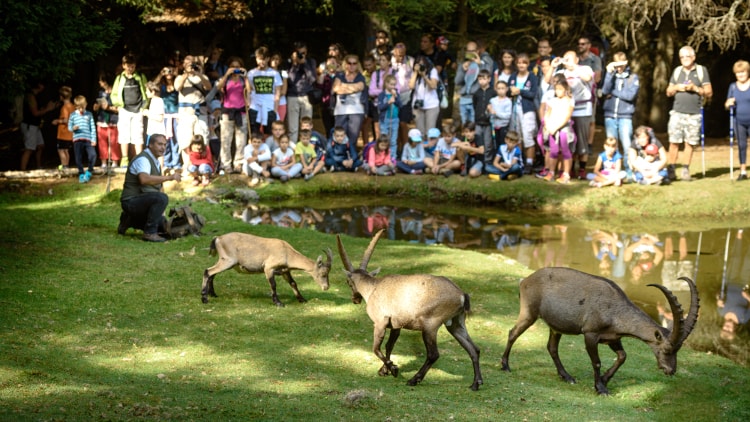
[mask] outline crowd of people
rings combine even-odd
[[[70,165],[69,150],[74,149],[81,184],[90,180],[91,166],[86,171],[82,163],[96,153],[103,168],[126,166],[156,134],[168,140],[160,164],[163,175],[179,172],[204,186],[217,174],[246,173],[253,185],[265,179],[309,179],[322,172],[348,171],[373,175],[428,174],[483,176],[509,181],[532,173],[541,179],[566,184],[576,179],[588,181],[592,187],[617,186],[623,183],[664,184],[677,180],[678,157],[683,150],[679,180],[690,180],[693,151],[703,135],[702,103],[713,95],[708,70],[695,62],[695,51],[687,45],[679,50],[680,65],[672,72],[665,95],[675,98],[668,125],[668,142],[663,144],[648,127],[633,128],[633,118],[640,86],[624,52],[615,52],[606,66],[587,35],[579,38],[575,48],[561,49],[562,55],[554,56],[549,39],[538,39],[536,55],[504,48],[495,61],[482,40],[473,40],[460,47],[458,59],[449,50],[450,40],[428,34],[421,37],[420,50],[411,56],[403,42],[392,44],[387,31],[376,32],[375,47],[362,58],[346,52],[340,43],[332,43],[320,65],[309,54],[305,42],[295,42],[287,60],[263,46],[255,50],[252,67],[236,56],[225,57],[218,47],[205,58],[196,56],[171,57],[152,81],[139,71],[133,54],[122,57],[122,70],[113,78],[105,73],[99,77],[100,92],[92,106],[95,136],[68,124],[86,113],[67,86],[60,89],[60,114],[57,120],[60,169]],[[734,69],[737,79],[727,94],[726,107],[736,111],[741,180],[747,179],[745,161],[750,113],[750,64],[739,60]],[[57,105],[38,106],[36,96],[43,86],[34,86],[25,99],[23,129],[25,140],[21,169],[42,146],[38,117]],[[598,107],[603,110],[606,135],[603,151],[593,151],[594,117]],[[460,121],[442,118],[450,89],[455,90]],[[323,132],[314,131],[312,120],[314,107],[319,107]]]

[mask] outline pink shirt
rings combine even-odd
[[[232,80],[230,77],[225,86],[225,95],[223,104],[225,108],[244,109],[245,105],[244,95],[243,93],[245,84],[243,78],[239,78],[238,80]]]

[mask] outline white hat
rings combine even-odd
[[[408,136],[411,141],[420,142],[422,141],[422,135],[419,129],[414,128],[414,129],[409,130],[408,135]]]

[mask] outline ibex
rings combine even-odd
[[[426,373],[439,357],[437,342],[437,331],[443,323],[450,333],[468,353],[472,361],[474,370],[474,379],[470,389],[476,391],[483,382],[479,365],[479,348],[472,342],[465,325],[466,313],[470,311],[469,296],[465,293],[448,278],[430,275],[391,275],[379,278],[375,277],[379,270],[369,273],[366,268],[383,230],[380,230],[373,238],[365,252],[359,269],[353,268],[338,234],[337,242],[340,255],[345,268],[347,282],[352,290],[352,300],[356,305],[364,298],[367,305],[367,312],[374,325],[373,352],[383,363],[378,375],[385,376],[391,374],[397,378],[399,369],[389,358],[402,328],[410,330],[421,331],[427,354],[426,361],[415,375],[406,383],[412,386],[422,381]],[[391,329],[384,356],[380,349],[387,329]]]
[[[562,334],[576,335],[583,334],[586,348],[592,363],[594,372],[594,386],[599,395],[609,395],[607,384],[627,358],[621,342],[621,337],[634,337],[646,342],[655,354],[659,368],[667,375],[672,375],[676,372],[677,353],[694,327],[698,317],[699,301],[697,289],[693,281],[686,277],[679,278],[688,283],[691,293],[691,305],[687,316],[683,318],[683,311],[675,296],[664,285],[648,284],[660,289],[666,297],[674,317],[674,324],[671,331],[661,326],[634,304],[616,284],[610,280],[571,269],[570,268],[542,268],[520,282],[520,312],[515,326],[510,330],[506,347],[501,361],[503,370],[510,371],[508,360],[511,348],[519,336],[540,317],[546,322],[550,330],[547,348],[561,378],[570,383],[575,383],[575,379],[565,370],[558,356],[558,345]],[[601,363],[598,352],[598,344],[606,344],[618,355],[615,364],[600,376]]]
[[[213,284],[214,275],[234,267],[238,272],[251,274],[264,273],[271,287],[273,303],[281,307],[285,305],[277,298],[275,275],[282,275],[289,283],[297,299],[301,303],[306,301],[300,293],[294,280],[291,275],[290,270],[302,270],[308,273],[321,287],[325,292],[329,287],[328,275],[332,264],[332,253],[330,249],[326,249],[327,262],[323,261],[320,255],[315,262],[296,251],[288,242],[278,239],[264,238],[248,234],[234,232],[216,237],[212,240],[209,253],[214,256],[218,251],[219,259],[217,263],[203,272],[202,297],[203,304],[208,302],[208,295],[216,297]]]

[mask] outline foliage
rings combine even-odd
[[[3,58],[3,65],[0,69],[0,100],[8,100],[22,93],[25,86],[32,80],[64,81],[72,75],[76,64],[90,61],[107,51],[118,38],[120,27],[108,1],[85,0],[33,1],[14,1],[0,1],[0,54]]]
[[[323,292],[307,275],[294,273],[307,304],[296,303],[287,285],[277,287],[286,308],[275,308],[268,295],[269,288],[262,276],[223,272],[214,281],[218,296],[206,305],[200,303],[201,272],[216,261],[206,254],[211,235],[241,230],[264,236],[284,238],[308,256],[320,254],[323,247],[336,245],[333,236],[311,231],[247,225],[232,218],[223,207],[196,200],[192,206],[210,220],[202,238],[188,237],[162,244],[145,244],[133,234],[124,237],[114,234],[119,205],[117,189],[105,197],[102,179],[80,186],[76,180],[46,185],[34,183],[0,191],[0,268],[8,281],[0,286],[0,328],[0,419],[5,420],[394,420],[747,420],[750,416],[746,383],[750,370],[715,355],[682,348],[676,375],[668,378],[655,367],[653,354],[644,343],[631,339],[623,340],[629,359],[609,385],[612,397],[597,397],[592,389],[591,368],[581,337],[564,336],[560,346],[561,358],[579,383],[573,386],[559,381],[545,348],[547,329],[541,321],[526,332],[513,349],[511,374],[500,370],[499,360],[518,309],[517,281],[529,270],[501,256],[381,240],[370,265],[383,267],[383,274],[427,272],[449,276],[471,295],[472,312],[466,324],[480,350],[485,383],[477,393],[469,391],[472,373],[468,355],[442,328],[439,333],[440,358],[420,385],[408,388],[406,381],[426,359],[420,335],[403,331],[392,356],[402,370],[398,378],[376,376],[379,365],[371,351],[372,325],[362,305],[352,304],[339,259],[335,257],[330,290]],[[345,238],[348,253],[361,258],[367,239]],[[172,194],[172,204],[189,200],[191,195]],[[602,359],[611,363],[611,350],[601,346]]]

